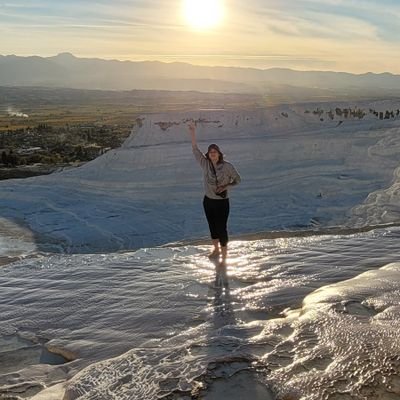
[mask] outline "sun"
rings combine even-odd
[[[184,0],[184,15],[187,22],[192,28],[199,30],[206,30],[214,27],[220,24],[222,20],[223,14],[223,9],[222,0]]]

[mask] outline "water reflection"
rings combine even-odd
[[[224,262],[215,262],[215,270],[214,293],[213,303],[214,313],[214,327],[219,328],[226,325],[230,325],[235,324],[236,321],[232,305],[229,282],[229,278],[227,272],[227,264]]]

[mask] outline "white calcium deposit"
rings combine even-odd
[[[208,238],[208,230],[201,204],[203,195],[200,169],[193,157],[186,125],[189,119],[197,120],[199,146],[205,151],[209,143],[215,142],[219,144],[228,160],[234,164],[242,176],[242,184],[231,191],[230,231],[232,235],[274,230],[321,229],[334,225],[364,226],[397,221],[399,214],[396,169],[399,165],[399,133],[400,119],[381,120],[368,112],[369,108],[380,110],[400,108],[398,103],[385,101],[358,105],[367,112],[363,119],[338,117],[329,118],[327,112],[346,105],[331,103],[290,105],[262,109],[236,110],[199,110],[191,112],[145,115],[121,147],[113,150],[79,168],[34,178],[0,182],[0,204],[3,218],[13,221],[21,221],[34,232],[39,249],[48,248],[49,243],[71,252],[131,249],[190,239]],[[318,114],[311,111],[324,110]]]

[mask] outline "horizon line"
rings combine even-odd
[[[0,57],[8,57],[31,58],[36,57],[45,59],[52,58],[62,55],[69,55],[77,59],[88,59],[108,61],[139,63],[152,62],[166,64],[184,64],[196,67],[215,68],[238,69],[264,71],[280,69],[281,70],[288,70],[298,72],[314,72],[346,74],[360,76],[369,74],[380,75],[388,74],[394,76],[400,76],[400,73],[396,73],[388,71],[378,72],[374,72],[370,70],[358,73],[340,70],[308,69],[301,69],[286,67],[276,67],[278,66],[264,68],[258,67],[226,65],[195,64],[185,61],[169,61],[146,59],[138,60],[132,59],[106,58],[98,56],[78,56],[69,51],[65,51],[52,55],[43,55],[33,54],[29,55],[7,54],[0,54]],[[208,54],[193,54],[189,55],[173,54],[158,54],[154,56],[166,57],[170,56],[177,57],[194,57],[198,56],[211,57],[224,57],[224,55]],[[271,58],[286,57],[289,59],[290,57],[286,55],[230,55],[225,58],[233,57],[256,58]]]

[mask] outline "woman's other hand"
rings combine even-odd
[[[222,186],[218,186],[216,189],[216,193],[220,193],[225,191],[226,189],[227,191],[228,185],[224,185]]]
[[[196,131],[195,121],[194,123],[194,121],[190,121],[188,125],[189,132],[191,135],[195,135]]]

